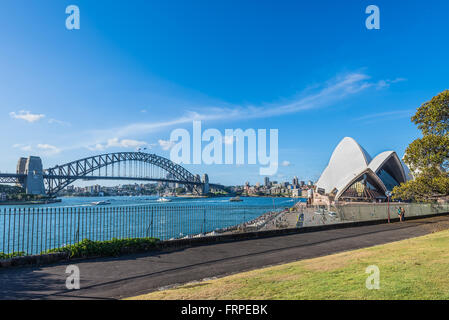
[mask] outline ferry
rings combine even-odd
[[[238,196],[232,198],[228,201],[233,202],[242,202],[243,200]]]

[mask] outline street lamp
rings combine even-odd
[[[392,194],[390,191],[386,191],[385,194],[387,196],[388,202],[387,206],[388,210],[388,223],[390,223],[390,209],[389,205],[390,201],[390,198]]]

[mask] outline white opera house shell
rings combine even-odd
[[[407,181],[409,178],[408,168],[402,163],[394,150],[383,152],[373,158],[353,139],[349,137],[345,137],[338,145],[335,149],[326,168],[323,172],[316,185],[318,193],[333,195],[335,200],[353,201],[366,200],[379,200],[386,199],[386,192],[392,190],[395,186]]]

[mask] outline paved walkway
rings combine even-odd
[[[68,262],[49,266],[16,268],[0,270],[0,299],[114,299],[134,296],[156,290],[162,287],[171,286],[211,277],[221,276],[263,267],[336,253],[419,236],[449,227],[449,216],[445,216],[407,222],[331,230],[309,233],[192,247],[165,253],[140,254],[116,258],[71,261],[80,268],[81,278],[81,290],[68,291],[65,286],[66,277],[65,270]]]

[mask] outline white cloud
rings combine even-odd
[[[36,122],[45,117],[45,115],[43,114],[33,114],[29,111],[22,110],[17,113],[15,112],[10,112],[9,114],[11,118],[18,119],[24,120],[30,123]]]
[[[147,143],[143,141],[134,140],[130,139],[123,139],[121,140],[117,138],[113,138],[108,140],[107,147],[122,147],[127,148],[134,147],[138,147],[146,145]]]
[[[394,84],[400,82],[407,81],[407,79],[403,78],[397,78],[393,80],[386,79],[388,80],[381,80],[377,82],[376,87],[377,89],[381,89],[390,87],[391,84]]]
[[[68,122],[55,119],[52,118],[48,120],[48,123],[51,124],[57,124],[65,126],[69,126],[72,125]]]
[[[412,117],[412,116],[415,111],[416,110],[398,110],[394,111],[380,112],[378,113],[368,114],[354,119],[354,121],[364,121],[364,123],[368,123],[377,121],[381,121],[398,119]]]
[[[159,141],[158,139],[158,142],[160,146],[163,150],[169,150],[174,146],[175,142],[160,139]]]
[[[14,144],[13,147],[14,148],[21,149],[19,150],[26,151],[31,151],[32,149],[33,148],[29,145],[18,144]]]
[[[296,99],[292,99],[290,102],[256,106],[251,105],[241,106],[229,106],[223,102],[218,108],[216,105],[205,106],[201,108],[197,108],[177,117],[173,117],[168,120],[153,122],[137,122],[106,129],[91,130],[81,133],[86,137],[77,145],[72,145],[70,148],[88,147],[90,149],[100,150],[108,147],[108,142],[109,137],[113,136],[117,139],[127,139],[130,137],[139,137],[151,133],[178,126],[191,124],[193,120],[210,121],[232,121],[236,119],[243,119],[266,118],[301,112],[311,110],[330,107],[347,98],[355,95],[369,88],[379,88],[379,81],[372,81],[370,76],[359,72],[355,72],[336,77],[330,80],[303,91]],[[167,150],[171,148],[170,144],[163,140],[158,143],[162,148]],[[406,80],[401,78],[393,80],[383,80],[389,84]],[[224,143],[230,143],[229,139]]]
[[[93,145],[89,146],[87,146],[88,149],[92,151],[101,151],[105,150],[106,146],[98,143],[98,144]]]
[[[53,155],[57,154],[61,152],[61,149],[58,148],[52,145],[48,144],[39,144],[38,143],[37,148],[43,151],[47,155]]]
[[[291,165],[291,163],[290,162],[285,160],[286,161],[284,161],[280,164],[285,167],[287,167]]]
[[[376,83],[370,82],[370,76],[360,73],[353,73],[335,78],[319,86],[315,93],[305,92],[298,98],[289,103],[283,104],[274,104],[267,106],[249,106],[219,107],[209,106],[202,109],[204,111],[189,111],[183,116],[166,121],[156,122],[144,122],[134,123],[121,127],[105,130],[97,130],[92,133],[96,136],[107,136],[114,135],[119,137],[123,137],[141,135],[160,130],[164,128],[191,123],[195,120],[232,120],[238,118],[264,118],[288,114],[330,106],[347,97],[358,93],[368,88],[376,86]]]
[[[110,148],[114,147],[123,148],[136,148],[144,146],[148,145],[147,144],[147,143],[143,141],[134,140],[130,139],[125,139],[113,138],[108,140],[105,144],[98,143],[92,146],[89,146],[88,149],[93,150],[101,151]]]
[[[232,145],[234,142],[234,136],[224,136],[224,139],[223,140],[224,144],[228,145]]]
[[[45,155],[50,156],[58,154],[62,151],[61,149],[55,146],[48,144],[37,144],[34,149],[31,145],[23,144],[15,144],[14,143],[13,148],[19,149],[23,151],[30,152],[34,151],[33,152],[37,149]]]

